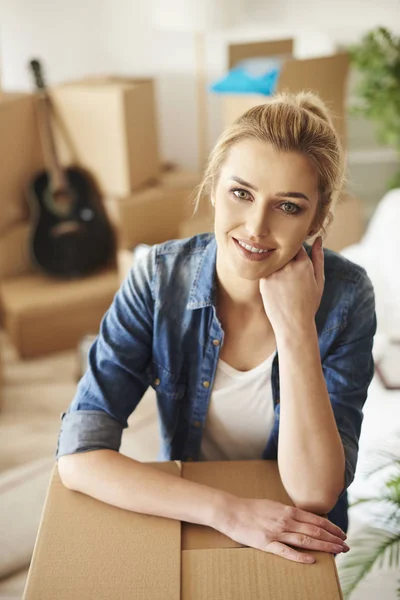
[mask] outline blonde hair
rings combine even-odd
[[[319,203],[313,225],[315,230],[324,236],[327,228],[333,219],[332,211],[342,189],[344,181],[344,153],[327,107],[317,94],[303,91],[295,94],[283,93],[271,97],[263,104],[249,109],[222,133],[210,155],[202,181],[197,190],[195,198],[195,213],[203,196],[207,195],[211,197],[218,181],[221,169],[232,146],[245,139],[254,139],[272,144],[275,149],[284,152],[298,152],[308,157],[316,169],[318,180]]]

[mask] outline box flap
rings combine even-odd
[[[53,470],[24,595],[24,600],[53,600],[57,598],[68,600],[86,599],[107,600],[111,598],[134,598],[150,600],[178,600],[180,596],[180,533],[181,525],[179,521],[143,515],[114,507],[81,493],[69,490],[62,484],[56,464]],[[179,476],[180,472],[179,465],[172,463],[152,463],[152,466]]]
[[[231,69],[243,60],[256,57],[275,56],[293,56],[293,51],[294,43],[293,39],[281,39],[283,40],[278,40],[263,42],[242,43],[232,44],[228,45],[228,68]]]
[[[182,477],[189,480],[218,489],[226,491],[241,497],[258,498],[266,498],[290,505],[294,505],[281,483],[277,461],[254,460],[256,461],[208,462],[182,463]],[[217,548],[233,548],[242,546],[214,529],[189,523],[182,523],[182,550]]]
[[[326,600],[340,600],[342,597],[337,577],[336,567],[332,555],[317,552],[307,551],[316,557],[316,563],[310,565],[298,563],[267,553],[249,548],[237,549],[187,550],[182,552],[182,600],[209,600],[218,598],[218,600],[242,600],[246,598],[253,600],[308,600],[315,598]]]
[[[93,90],[104,88],[111,88],[115,87],[126,88],[134,86],[138,86],[144,84],[152,84],[153,79],[149,78],[139,78],[108,75],[102,76],[89,76],[76,80],[64,82],[51,88],[55,90],[68,87],[92,89]]]

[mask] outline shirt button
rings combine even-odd
[[[154,385],[157,386],[160,384],[160,379],[158,378],[156,378],[154,382]]]
[[[202,423],[199,421],[194,421],[193,425],[198,428],[201,427]]]
[[[193,458],[189,456],[188,458],[187,456],[187,461],[189,462],[193,461]]]
[[[210,384],[210,382],[208,381],[204,381],[203,383],[203,387],[208,388],[209,388]]]
[[[220,341],[218,339],[214,339],[212,343],[213,343],[213,345],[217,347],[218,346],[220,345]]]

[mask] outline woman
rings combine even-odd
[[[347,488],[354,478],[363,407],[373,373],[372,346],[376,325],[373,289],[365,271],[337,254],[322,249],[320,236],[310,248],[305,240],[323,231],[341,188],[344,170],[342,151],[326,109],[317,96],[303,94],[275,96],[264,105],[251,109],[223,134],[212,152],[199,196],[208,191],[215,209],[215,234],[205,234],[150,247],[139,247],[131,270],[103,320],[99,334],[90,351],[88,369],[67,412],[63,414],[57,454],[62,482],[68,487],[129,510],[212,526],[240,543],[300,562],[315,560],[295,547],[335,553],[349,550],[344,541],[347,528]],[[277,459],[283,483],[295,506],[291,508],[269,500],[244,499],[163,473],[118,453],[123,428],[149,385],[156,389],[162,438],[160,460]]]

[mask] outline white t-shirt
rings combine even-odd
[[[200,455],[200,460],[206,461],[213,460],[244,460],[261,459],[274,422],[274,411],[271,380],[272,365],[275,352],[261,364],[247,372],[238,371],[220,359],[218,363],[205,426],[203,433]]]

